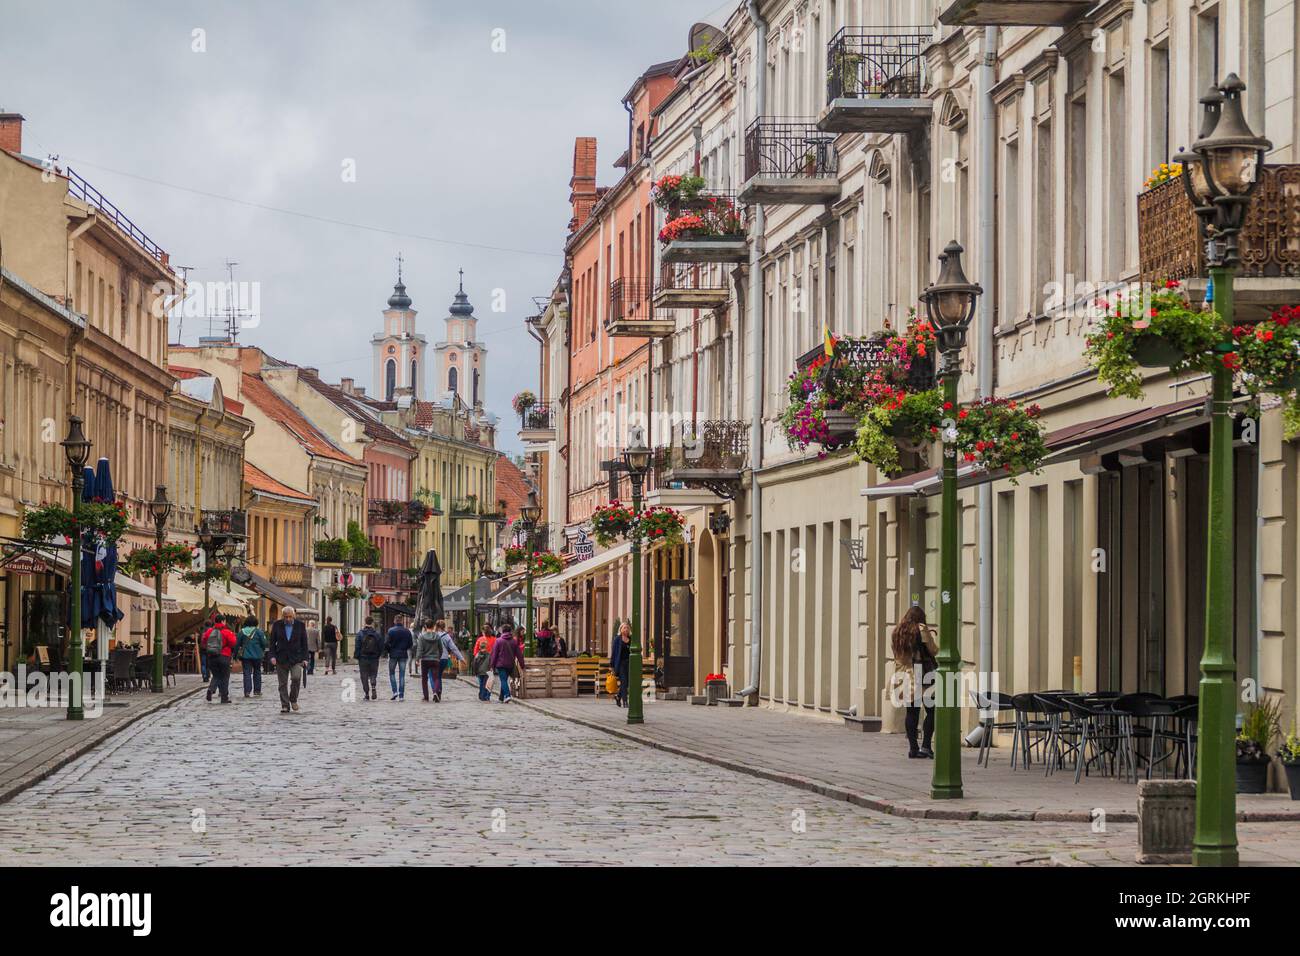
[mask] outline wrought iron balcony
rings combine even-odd
[[[835,368],[864,365],[873,366],[886,362],[883,343],[875,338],[844,338],[837,339]],[[924,391],[936,386],[936,370],[932,356],[913,358],[908,371],[906,386],[909,391]],[[820,345],[797,357],[796,362],[797,369],[805,370],[820,356],[824,354],[824,346]]]
[[[838,178],[838,156],[835,145],[835,135],[819,129],[815,121],[804,119],[758,118],[747,128],[745,136],[745,183],[738,197],[741,202],[772,204],[805,204],[831,202],[839,196],[841,188]]]
[[[656,315],[654,304],[652,300],[654,285],[651,280],[638,278],[620,278],[611,282],[609,312],[605,324],[606,333],[612,336],[626,336],[646,338],[656,338],[671,334],[675,327],[675,318]]]
[[[667,458],[660,476],[663,483],[680,483],[687,487],[704,487],[725,498],[733,497],[739,486],[742,471],[748,464],[750,423],[742,421],[702,421],[683,425],[674,433],[673,443],[667,450]]]
[[[655,288],[653,303],[655,309],[714,309],[726,304],[731,295],[730,282],[723,270],[705,268],[680,263],[664,265]]]
[[[557,408],[552,404],[540,403],[524,408],[520,414],[521,426],[519,434],[521,441],[528,443],[544,443],[556,439],[556,418]]]
[[[1097,4],[1100,0],[955,0],[940,13],[939,21],[948,26],[1065,26],[1075,21]]]
[[[367,588],[371,591],[397,592],[406,590],[410,588],[409,574],[403,569],[383,569],[375,573],[370,574],[367,579]]]
[[[743,262],[749,257],[743,210],[734,191],[710,190],[674,202],[666,212],[665,223],[660,235],[662,244],[661,261],[665,263],[688,262]]]
[[[827,106],[818,121],[819,129],[830,132],[869,132],[902,133],[929,127],[933,102],[924,94],[929,85],[923,53],[932,36],[931,27],[846,27],[838,32],[827,46]]]
[[[420,501],[412,500],[370,499],[368,503],[368,520],[371,525],[422,528],[430,517],[437,513],[435,509]]]
[[[1245,280],[1300,276],[1300,164],[1264,165],[1239,237],[1240,261],[1238,277]],[[1139,194],[1137,198],[1140,279],[1155,283],[1167,279],[1185,280],[1206,275],[1205,252],[1196,217],[1179,176]],[[1249,297],[1249,286],[1241,290]]]
[[[313,585],[312,579],[313,569],[311,565],[303,564],[275,564],[271,571],[271,582],[278,586],[305,589],[310,589]]]

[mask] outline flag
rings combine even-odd
[[[823,326],[824,338],[824,348],[825,354],[828,358],[833,357],[835,339],[829,331],[828,327],[824,322]]]

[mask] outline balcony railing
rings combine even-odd
[[[940,23],[949,26],[1065,26],[1077,19],[1097,4],[1098,0],[953,0],[939,15]]]
[[[653,304],[656,309],[695,308],[713,309],[725,304],[730,298],[731,288],[730,281],[723,269],[702,268],[684,263],[665,264],[655,285]]]
[[[1242,278],[1300,277],[1300,164],[1264,165],[1239,236],[1240,266],[1237,275]],[[1180,280],[1206,275],[1205,252],[1196,217],[1179,176],[1139,194],[1137,198],[1140,278],[1144,281]]]
[[[411,500],[371,499],[368,503],[368,520],[371,525],[386,525],[412,527],[423,527],[427,520],[436,513],[435,509],[421,501]]]
[[[271,572],[271,582],[278,586],[305,589],[312,588],[313,569],[311,565],[303,564],[275,564]]]
[[[692,197],[677,200],[665,212],[665,223],[659,235],[662,245],[661,262],[739,262],[748,259],[744,208],[734,191],[713,190],[701,192]]]
[[[844,98],[915,98],[921,96],[928,84],[922,52],[929,43],[932,33],[931,27],[846,27],[838,32],[828,46],[827,88],[829,101]]]
[[[72,169],[68,168],[66,172],[71,195],[96,208],[104,217],[112,220],[116,226],[143,249],[148,254],[164,266],[169,266],[169,256],[118,208]]]
[[[811,120],[797,120],[760,118],[751,123],[745,134],[745,180],[760,177],[821,179],[837,177],[838,172],[838,156],[835,146],[835,137],[822,132]]]
[[[523,409],[520,413],[521,431],[554,431],[556,419],[556,406],[548,403],[538,403]]]
[[[718,490],[723,486],[729,492],[748,463],[750,423],[742,421],[703,421],[681,425],[670,447],[663,478],[667,482],[681,482],[688,486],[696,485]]]
[[[373,591],[400,591],[408,589],[410,585],[408,573],[403,569],[384,569],[378,572],[370,574],[367,579],[367,588]]]
[[[836,350],[838,354],[834,368],[865,365],[874,366],[890,362],[885,353],[883,342],[872,338],[862,338],[856,339],[845,337],[837,340]],[[908,372],[906,386],[909,391],[924,391],[936,386],[936,371],[932,355],[912,359]],[[819,345],[796,358],[796,366],[801,370],[807,369],[818,357],[824,354],[824,346]]]
[[[621,278],[611,281],[609,311],[605,324],[606,332],[612,336],[657,337],[672,333],[676,320],[656,315],[653,298],[654,284],[651,280],[640,278]]]

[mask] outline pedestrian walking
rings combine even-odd
[[[511,673],[518,667],[521,671],[524,666],[524,657],[522,649],[516,640],[510,625],[504,625],[491,652],[490,663],[500,682],[500,703],[511,699],[510,684]]]
[[[411,632],[403,623],[403,618],[399,617],[387,633],[384,649],[389,659],[388,671],[392,693],[391,700],[404,700],[407,661],[414,644],[414,638]]]
[[[377,678],[380,658],[383,654],[385,641],[374,626],[373,617],[367,616],[364,621],[364,626],[356,635],[356,653],[365,700],[377,700]]]
[[[307,656],[307,645],[306,630],[302,621],[298,621],[293,607],[284,607],[281,612],[281,617],[273,625],[271,631],[271,648],[272,662],[276,668],[282,713],[299,712],[298,696],[302,681],[304,667]]]
[[[488,685],[488,680],[492,673],[491,658],[493,648],[497,640],[496,636],[493,632],[490,624],[483,622],[482,632],[476,640],[473,649],[473,658],[472,669],[479,682],[479,699],[483,701],[491,701],[491,691]]]
[[[308,655],[303,681],[304,689],[307,682],[307,675],[314,674],[314,668],[317,654],[321,645],[321,632],[316,622],[313,618],[306,623],[306,632]]]
[[[235,656],[241,663],[244,697],[262,697],[262,666],[269,644],[266,634],[258,625],[255,617],[249,615],[244,621],[238,635]]]
[[[203,635],[202,646],[211,677],[206,696],[207,701],[211,702],[214,692],[218,693],[222,703],[229,703],[229,683],[232,657],[237,641],[228,619],[216,615],[213,621]]]
[[[440,702],[443,686],[443,676],[453,656],[462,664],[466,664],[466,660],[452,635],[447,629],[445,620],[439,619],[435,624],[435,633],[438,644],[439,657],[434,674],[434,702]]]
[[[332,621],[332,617],[327,616],[321,631],[322,648],[326,674],[336,674],[338,647],[338,630]]]
[[[562,636],[558,636],[556,640],[556,653],[558,657],[565,658],[569,657],[569,651],[566,639]]]
[[[934,758],[931,746],[935,717],[933,706],[929,706],[925,698],[925,688],[931,683],[929,676],[937,670],[937,644],[932,631],[926,624],[924,611],[919,605],[913,605],[894,629],[890,640],[895,661],[895,670],[891,680],[891,700],[906,707],[905,728],[909,746],[909,758]],[[922,724],[923,711],[922,742],[918,745],[918,725]]]
[[[208,655],[204,645],[204,637],[209,628],[221,621],[221,615],[214,609],[205,623],[201,624],[195,635],[195,641],[198,651],[199,663],[202,679],[205,684],[209,683],[211,676],[208,664]]]
[[[424,619],[418,625],[418,633],[413,657],[419,663],[422,697],[425,702],[430,702],[431,690],[434,684],[434,675],[439,659],[439,640],[432,620]]]
[[[630,623],[624,622],[620,626],[615,639],[611,648],[610,661],[610,668],[618,680],[618,690],[615,696],[616,706],[623,707],[627,706],[629,675],[629,663],[631,632]]]

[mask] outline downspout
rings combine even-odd
[[[994,390],[993,352],[995,347],[994,323],[995,281],[995,146],[996,124],[992,90],[994,85],[997,50],[997,26],[987,26],[984,32],[980,74],[979,162],[979,280],[986,290],[981,297],[977,337],[977,388],[979,398],[992,397]],[[977,491],[978,629],[978,689],[982,693],[992,690],[993,652],[993,540],[992,517],[993,502],[991,483],[980,484]],[[982,738],[983,724],[978,724],[966,738],[968,745],[976,746]]]
[[[751,516],[748,538],[751,555],[750,599],[751,637],[749,684],[737,696],[752,697],[756,706],[760,680],[762,637],[762,593],[763,570],[761,490],[758,477],[762,462],[763,434],[763,368],[764,334],[761,259],[765,227],[765,209],[761,204],[756,207],[750,254],[750,313],[752,317],[752,395],[750,507]],[[767,44],[768,24],[760,15],[757,0],[747,0],[747,12],[755,30],[755,117],[763,117],[766,104],[766,71],[763,64]]]
[[[694,429],[698,421],[699,350],[700,346],[699,333],[700,309],[694,309],[692,324],[692,347],[693,351],[692,364],[692,411],[691,422]],[[701,170],[702,132],[701,125],[697,122],[692,129],[694,137],[694,162],[693,167],[694,175],[699,177]],[[698,286],[701,267],[698,263],[693,266],[695,273],[695,278]]]

